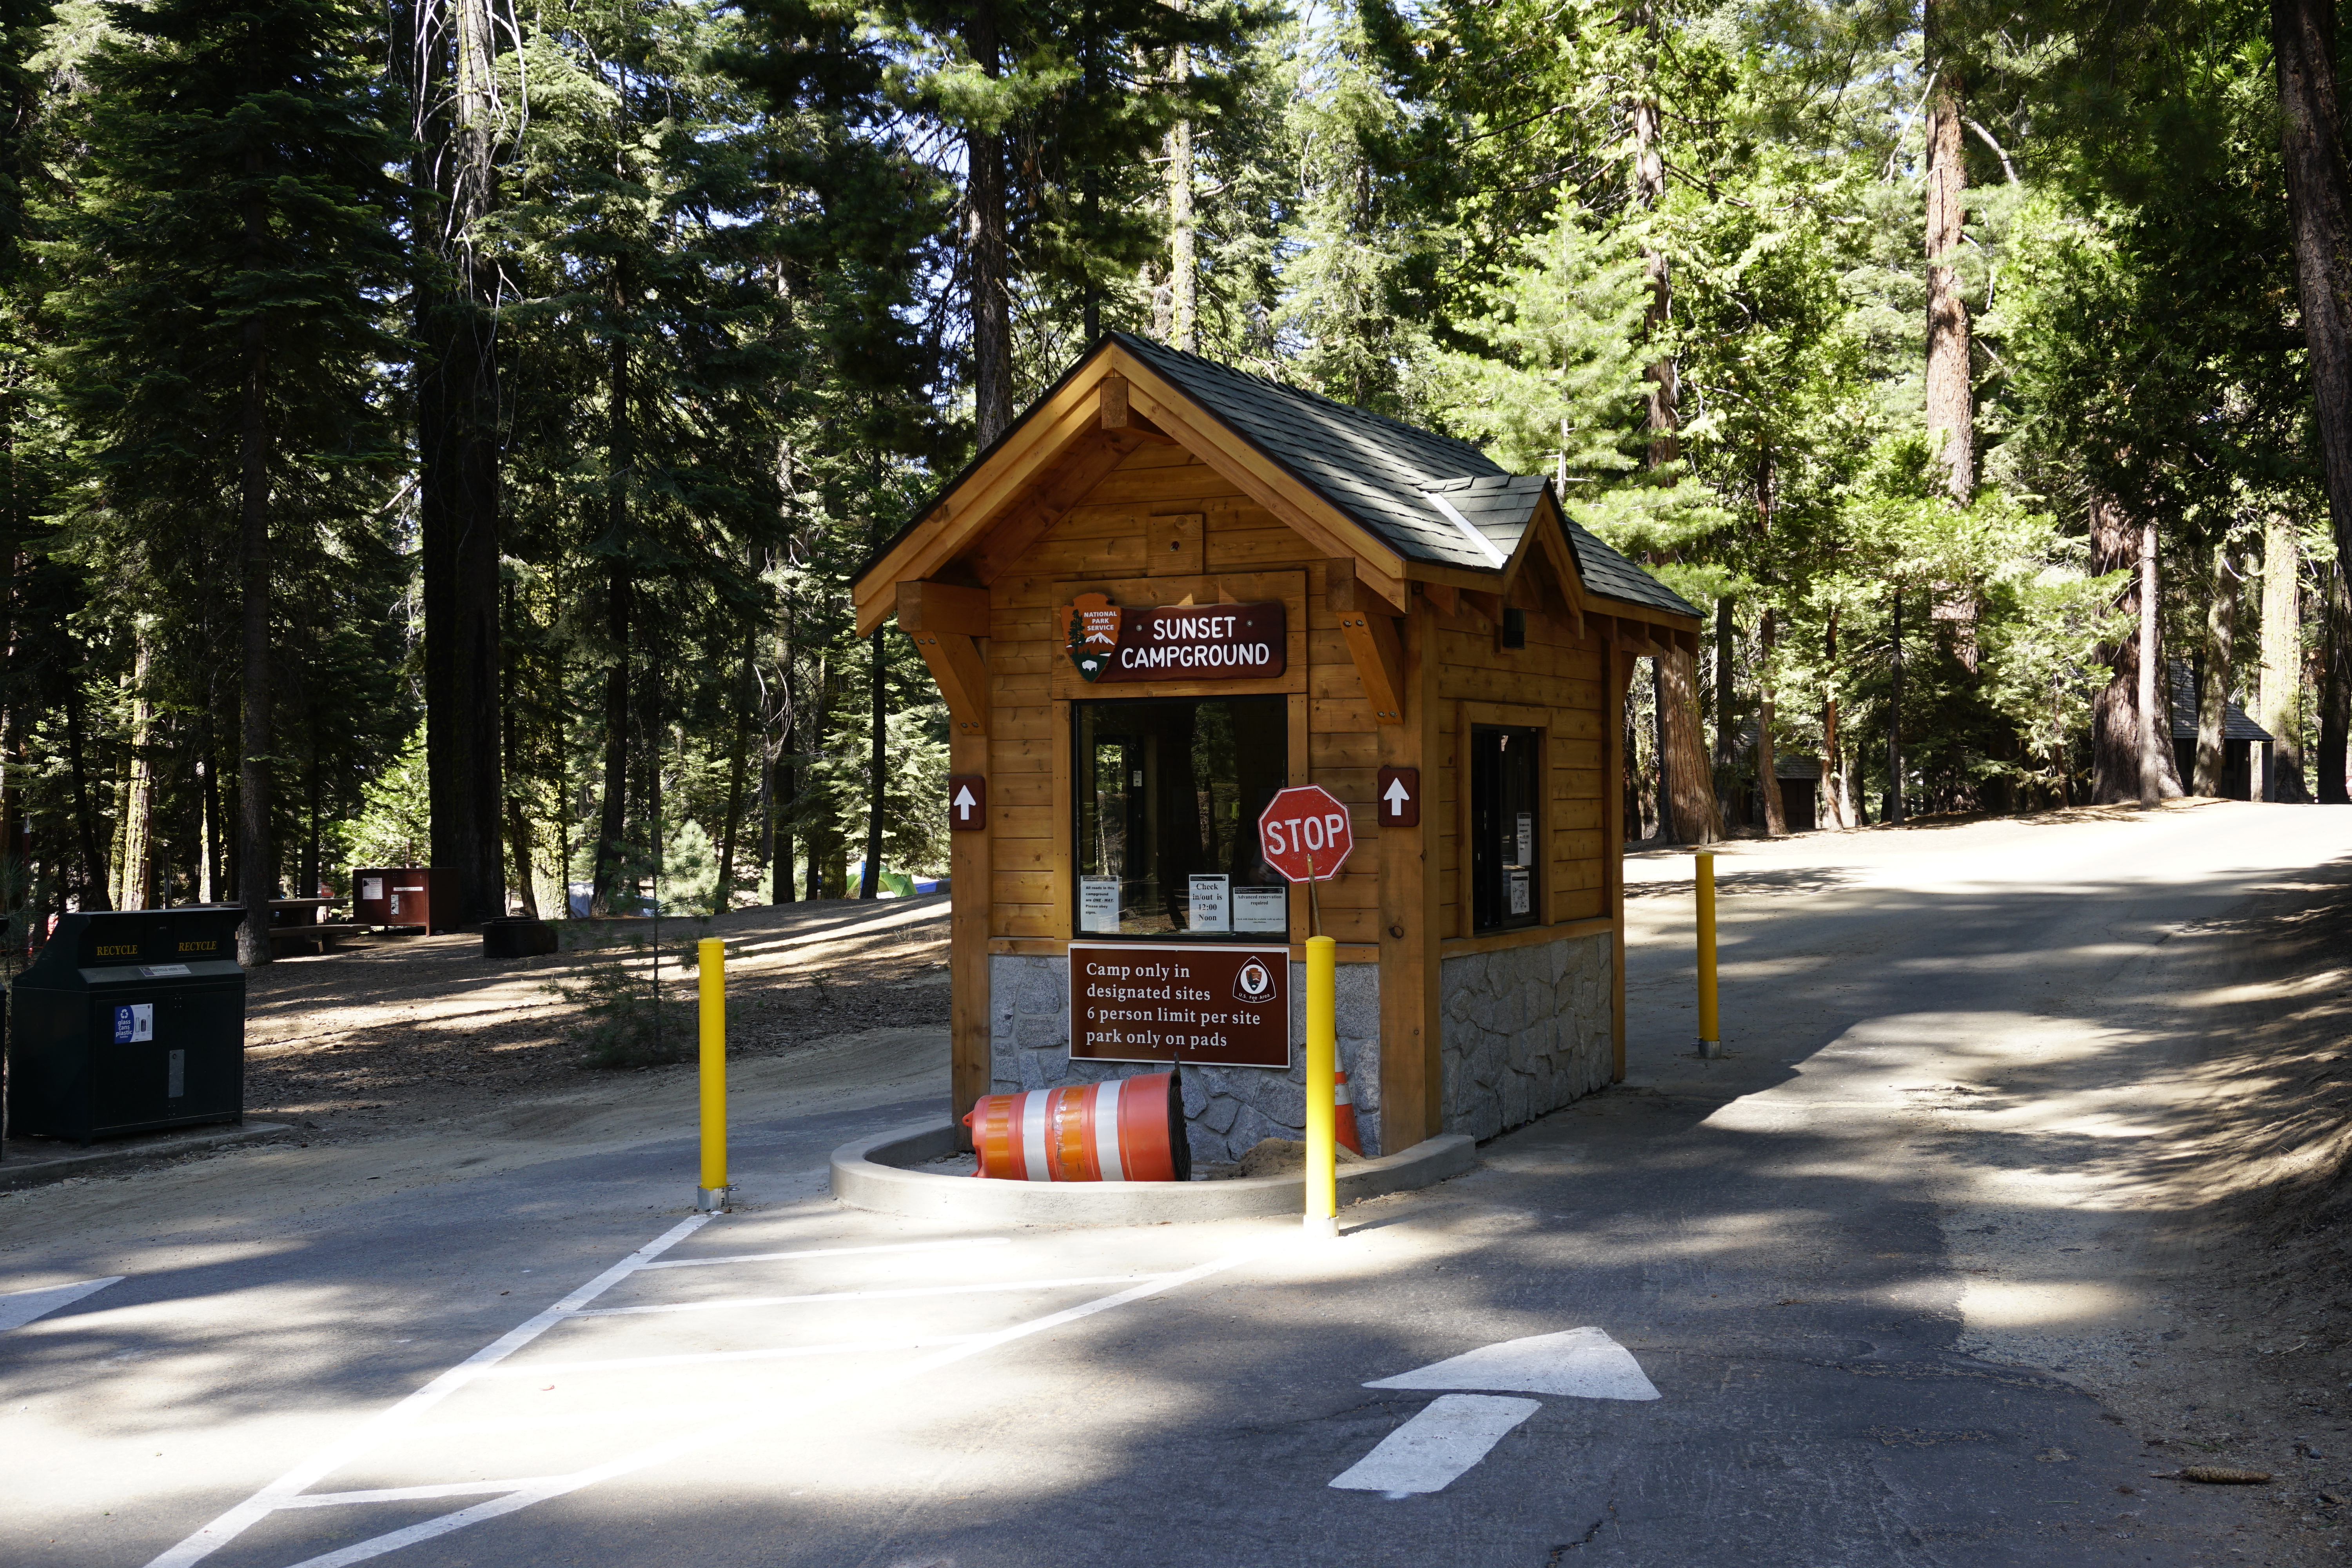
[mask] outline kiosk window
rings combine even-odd
[[[1073,702],[1074,835],[1077,872],[1074,927],[1080,937],[1112,935],[1265,941],[1287,937],[1286,883],[1260,858],[1256,823],[1261,811],[1287,780],[1287,706],[1283,696],[1196,700],[1147,699]]]
[[[1540,903],[1540,731],[1536,729],[1478,725],[1472,728],[1471,751],[1473,921],[1475,931],[1502,930],[1538,924]]]

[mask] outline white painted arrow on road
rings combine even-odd
[[[110,1277],[0,1296],[0,1332],[21,1327],[121,1280],[122,1277]]]
[[[1662,1397],[1630,1352],[1596,1326],[1500,1342],[1402,1374],[1364,1384],[1369,1388],[1448,1390],[1497,1390],[1611,1400],[1646,1401]],[[1334,1489],[1379,1491],[1394,1498],[1440,1490],[1480,1461],[1502,1437],[1541,1407],[1536,1400],[1449,1393],[1417,1414],[1355,1465],[1328,1484]]]

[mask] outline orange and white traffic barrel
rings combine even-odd
[[[1189,1142],[1183,1127],[1179,1072],[1171,1071],[1086,1085],[982,1097],[965,1120],[978,1161],[974,1174],[984,1178],[1034,1181],[1185,1181],[1190,1179]]]
[[[1344,1070],[1336,1070],[1334,1085],[1335,1119],[1334,1123],[1335,1140],[1339,1144],[1360,1156],[1362,1152],[1348,1075]]]

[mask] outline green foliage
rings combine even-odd
[[[547,989],[577,1009],[583,1020],[569,1039],[583,1049],[583,1065],[603,1070],[632,1070],[688,1060],[697,1050],[698,1011],[691,979],[658,981],[642,940],[631,942],[625,952],[582,964]]]
[[[430,865],[431,830],[425,767],[425,733],[421,726],[363,790],[358,810],[350,822],[346,844],[356,866],[415,867]]]

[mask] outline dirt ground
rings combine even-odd
[[[478,935],[380,938],[341,953],[285,959],[248,975],[247,1115],[292,1124],[314,1143],[362,1140],[551,1100],[629,1096],[694,1072],[690,1062],[616,1071],[589,1067],[581,1042],[584,1007],[560,989],[595,964],[619,960],[650,980],[650,922],[630,922],[613,932],[614,946],[514,961],[485,962]],[[817,1043],[879,1027],[945,1027],[949,1016],[946,897],[870,902],[832,900],[742,910],[703,922],[664,921],[662,981],[665,997],[691,998],[696,983],[692,943],[704,935],[727,942],[730,1058],[741,1062],[788,1056]]]

